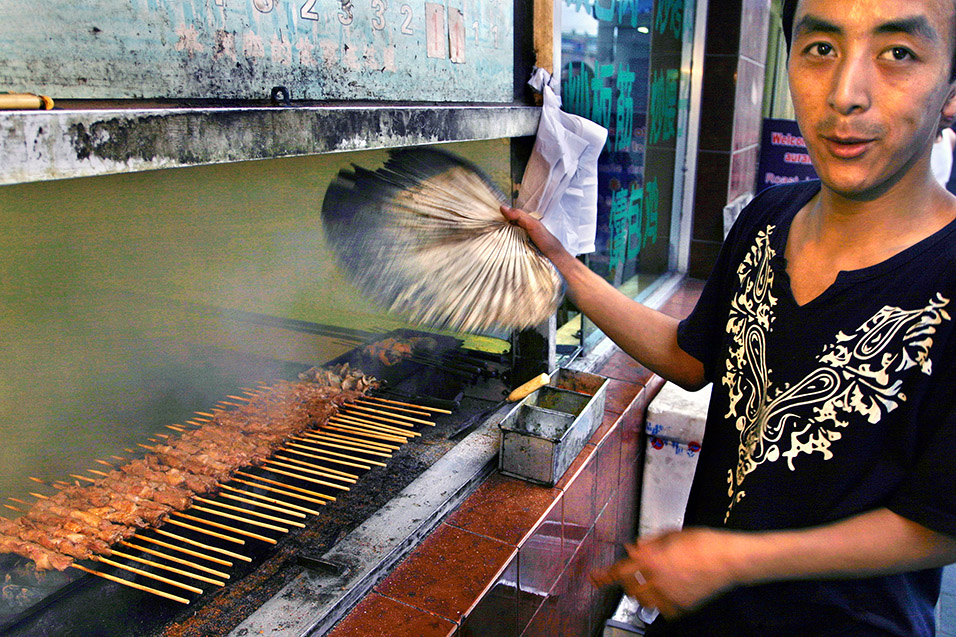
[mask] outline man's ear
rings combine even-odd
[[[953,82],[950,87],[946,100],[941,111],[941,127],[947,127],[953,124],[956,119],[956,82]]]

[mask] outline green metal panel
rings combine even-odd
[[[513,100],[513,4],[507,0],[128,0],[85,0],[69,3],[41,0],[32,3],[0,2],[0,90],[44,93],[56,98],[178,98],[259,99],[269,96],[272,86],[287,86],[293,99],[330,100],[472,101],[503,102]]]

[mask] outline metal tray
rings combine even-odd
[[[504,474],[551,487],[560,479],[602,421],[608,382],[606,378],[597,375],[561,368],[554,373],[550,384],[527,397],[501,422],[501,449],[499,457],[499,470]]]

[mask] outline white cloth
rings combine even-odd
[[[561,101],[552,88],[553,78],[543,69],[537,68],[528,84],[543,93],[543,106],[534,147],[523,177],[516,203],[518,208],[541,214],[542,223],[574,256],[594,251],[597,214],[598,159],[607,137],[607,129],[587,119],[560,111]]]
[[[949,180],[953,164],[953,153],[956,146],[956,131],[948,127],[943,129],[940,137],[938,137],[933,146],[931,156],[931,168],[934,176],[938,182],[945,186]]]

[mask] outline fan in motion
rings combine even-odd
[[[353,165],[353,170],[342,170],[327,190],[321,215],[328,240],[359,288],[388,309],[416,323],[460,331],[476,331],[491,328],[524,328],[540,323],[554,313],[563,294],[561,278],[551,263],[536,250],[524,230],[507,222],[498,209],[507,199],[497,186],[473,164],[440,150],[419,148],[394,151],[383,167],[373,172]]]

